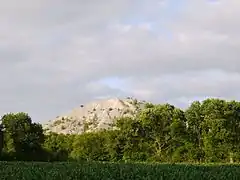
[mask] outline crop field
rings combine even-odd
[[[167,164],[131,164],[109,163],[99,163],[95,162],[83,163],[68,162],[54,163],[28,162],[0,162],[0,172],[1,180],[134,180],[132,179],[141,180],[189,180],[187,179],[196,180],[204,179],[209,180],[235,180],[240,179],[240,165],[199,165],[177,164],[173,165]]]

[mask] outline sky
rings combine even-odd
[[[209,97],[240,100],[240,4],[240,0],[100,0],[13,0],[0,0],[0,65],[1,69],[0,84],[0,114],[11,112],[27,112],[35,122],[46,122],[51,119],[85,103],[100,99],[115,97],[121,98],[130,96],[155,103],[169,103],[185,109],[193,100],[202,100]]]

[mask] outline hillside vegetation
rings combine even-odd
[[[42,125],[33,122],[28,114],[22,113],[12,113],[2,116],[1,121],[0,142],[1,160],[7,160],[52,161],[91,161],[132,162],[171,162],[208,163],[206,162],[237,163],[240,161],[240,102],[234,101],[228,101],[217,99],[207,99],[202,102],[194,102],[184,111],[169,104],[155,105],[146,103],[131,115],[127,116],[118,116],[116,120],[112,119],[112,124],[108,130],[101,128],[92,131],[77,133],[62,134],[49,131],[45,134]],[[98,119],[98,127],[105,120],[104,119]],[[98,106],[94,106],[97,112],[101,111]],[[113,107],[105,106],[114,109],[120,105]]]
[[[105,100],[101,100],[93,102],[83,105],[83,104],[69,112],[64,115],[59,116],[54,119],[50,121],[42,127],[48,132],[54,132],[60,134],[60,133],[65,134],[81,134],[87,132],[98,131],[102,129],[112,129],[112,125],[114,124],[116,118],[125,117],[131,117],[137,114],[138,110],[144,107],[145,101],[139,101],[130,97],[125,99],[114,98]]]

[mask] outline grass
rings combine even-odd
[[[188,180],[188,179],[195,180],[204,180],[202,179],[211,180],[234,180],[240,179],[240,165],[198,165],[178,164],[174,165],[166,164],[131,164],[109,163],[88,162],[83,163],[69,162],[54,163],[30,162],[0,162],[0,174],[1,180],[135,180],[133,179],[140,180]]]

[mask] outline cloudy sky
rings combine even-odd
[[[229,99],[240,99],[240,0],[234,0],[33,0],[0,0],[0,65],[1,69],[0,84],[0,113],[23,111],[28,113],[36,122],[44,122],[72,109],[86,102],[101,98],[131,96],[156,103],[168,102],[181,107],[186,107],[191,101],[204,99],[208,97],[217,97]]]

